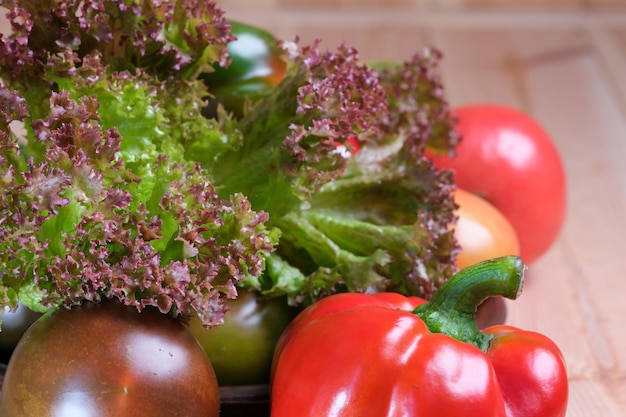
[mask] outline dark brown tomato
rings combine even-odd
[[[212,366],[197,341],[178,320],[162,314],[155,309],[146,308],[139,314],[136,309],[113,302],[104,302],[99,304],[88,303],[70,310],[62,309],[44,314],[25,334],[17,346],[9,363],[4,380],[0,402],[0,415],[4,417],[38,417],[80,415],[95,417],[216,417],[219,413],[219,390]]]

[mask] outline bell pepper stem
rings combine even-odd
[[[518,256],[506,256],[481,262],[461,270],[451,277],[449,281],[442,285],[428,302],[417,307],[413,312],[423,320],[432,333],[442,333],[461,341],[473,344],[485,353],[493,337],[479,331],[475,315],[477,307],[487,298],[495,296],[501,296],[511,299],[516,299],[521,293],[523,287],[525,266]]]

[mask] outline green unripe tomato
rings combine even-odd
[[[189,327],[190,331],[198,340],[207,354],[213,366],[220,386],[268,384],[274,349],[279,338],[283,331],[295,316],[298,310],[288,305],[286,299],[282,297],[268,300],[262,300],[254,293],[240,290],[238,298],[229,302],[230,310],[226,313],[224,324],[208,330],[202,327],[200,320],[192,317]]]
[[[273,34],[261,28],[234,21],[230,21],[232,33],[237,39],[229,43],[227,47],[231,63],[225,68],[215,65],[212,72],[203,73],[200,77],[207,86],[213,96],[204,112],[207,117],[214,117],[218,102],[222,104],[226,110],[238,117],[242,117],[245,100],[255,101],[269,94],[284,78],[286,70],[286,64],[281,57],[282,53]]]

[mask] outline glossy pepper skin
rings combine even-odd
[[[214,66],[214,71],[201,74],[201,78],[213,96],[204,112],[205,116],[212,117],[216,115],[217,102],[221,103],[228,112],[232,112],[237,117],[242,117],[246,100],[255,101],[269,94],[284,78],[286,71],[286,64],[282,57],[282,51],[275,36],[264,29],[236,21],[230,20],[231,32],[237,38],[230,42],[227,47],[229,56],[231,60],[227,67]]]
[[[312,416],[354,417],[358,416],[413,417],[458,416],[473,417],[565,417],[567,407],[568,385],[565,362],[559,349],[550,339],[541,334],[500,325],[479,331],[474,318],[475,308],[485,297],[499,295],[516,299],[521,289],[525,267],[517,257],[505,257],[487,261],[462,270],[440,289],[430,301],[422,303],[412,311],[405,310],[396,303],[361,294],[338,294],[323,299],[303,311],[284,332],[275,352],[271,385],[271,417]]]

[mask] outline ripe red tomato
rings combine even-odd
[[[477,105],[457,107],[453,112],[458,118],[457,132],[463,137],[457,148],[457,155],[453,158],[431,155],[437,167],[455,170],[457,186],[487,199],[509,220],[517,233],[520,245],[520,256],[526,264],[531,264],[549,249],[561,230],[566,211],[566,185],[564,169],[558,150],[544,129],[532,118],[519,110],[499,105]]]
[[[461,269],[488,259],[509,255],[519,255],[520,248],[517,235],[513,227],[503,214],[499,212],[496,208],[483,198],[462,189],[457,189],[454,193],[455,201],[459,207],[456,212],[458,219],[455,229],[455,237],[462,249],[456,259],[456,265]]]

